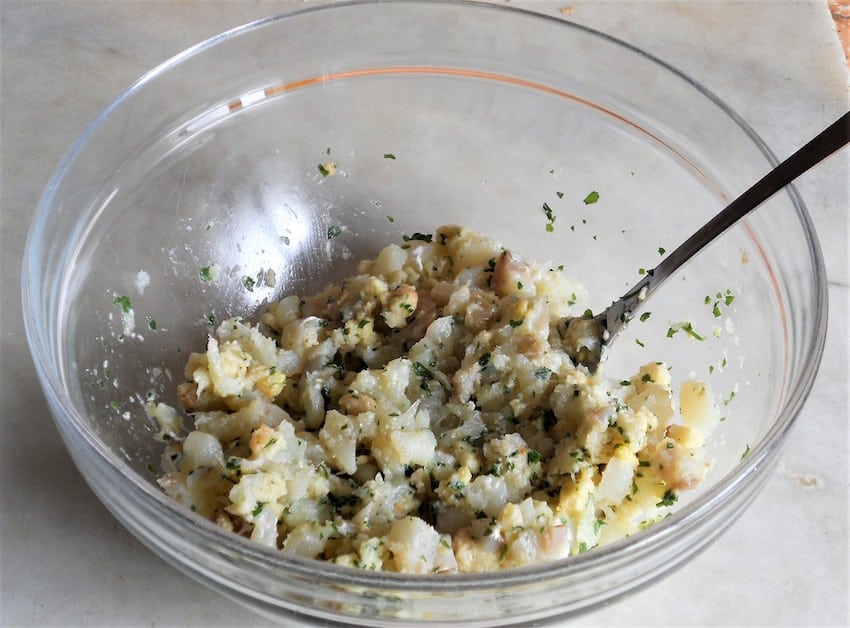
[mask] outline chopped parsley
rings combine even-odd
[[[427,381],[434,378],[433,373],[424,365],[420,362],[413,362],[413,370],[415,375]]]
[[[524,321],[524,319],[519,319],[517,320],[510,320],[509,323],[510,327],[514,328],[518,327],[522,325]]]
[[[658,247],[658,249],[657,250],[659,255],[662,256],[666,253],[666,249],[663,247]]]
[[[534,375],[536,379],[541,380],[548,380],[551,374],[552,374],[552,370],[546,367],[540,367],[534,371]]]
[[[478,360],[478,364],[481,369],[485,369],[488,365],[490,361],[491,355],[490,353],[484,353]]]
[[[338,162],[328,162],[326,163],[321,163],[317,165],[317,169],[320,174],[324,177],[331,175],[335,170]]]
[[[250,292],[253,292],[254,287],[256,283],[256,282],[252,277],[246,276],[243,280],[243,284],[246,289]]]
[[[722,316],[722,311],[720,307],[721,305],[730,306],[733,302],[735,298],[731,290],[727,289],[725,293],[717,292],[713,300],[710,295],[705,296],[704,303],[707,305],[711,305],[712,309],[712,313],[715,318],[718,318]]]
[[[388,159],[395,160],[396,158],[396,156],[392,153],[386,153],[383,155],[384,159]]]
[[[256,504],[256,505],[251,514],[255,517],[259,515],[262,511],[266,503],[267,502],[259,501]]]
[[[542,460],[542,455],[535,450],[529,450],[527,453],[527,464],[532,465],[538,463]]]
[[[599,200],[600,194],[596,191],[591,191],[584,199],[583,203],[587,205],[595,203]]]
[[[671,506],[678,501],[678,497],[672,490],[668,489],[663,495],[661,500],[656,503],[656,507]]]
[[[640,322],[644,322],[650,318],[651,314],[651,312],[644,312],[639,318]]]
[[[689,322],[687,322],[681,326],[681,329],[687,333],[691,337],[699,341],[703,341],[704,337],[699,334],[694,330],[692,324]]]
[[[327,239],[330,240],[337,237],[342,234],[342,228],[336,225],[330,225],[327,230]]]
[[[132,309],[132,304],[130,298],[127,296],[116,296],[113,301],[113,305],[118,305],[124,313],[129,313]]]
[[[748,444],[747,444],[745,449],[741,457],[742,460],[748,456],[750,452],[750,448]]]
[[[554,231],[554,224],[556,217],[553,211],[547,202],[543,202],[542,208],[547,220],[546,231],[550,233]]]
[[[212,274],[210,266],[205,266],[200,269],[199,274],[201,281],[208,282],[212,281]]]
[[[433,239],[433,234],[426,234],[415,232],[411,236],[403,235],[402,237],[403,241],[407,242],[412,241],[422,241],[427,243],[431,243]]]

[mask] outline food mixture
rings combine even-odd
[[[167,443],[160,484],[168,495],[226,529],[287,553],[365,569],[423,574],[496,570],[565,558],[636,532],[666,516],[681,491],[696,486],[705,476],[704,437],[718,415],[706,385],[690,381],[680,387],[677,413],[665,364],[649,363],[630,379],[614,383],[573,364],[562,340],[566,318],[582,314],[583,289],[553,269],[522,260],[497,242],[465,228],[444,225],[433,234],[415,234],[359,264],[356,275],[311,297],[290,296],[268,306],[256,327],[236,318],[222,322],[208,340],[206,352],[191,354],[177,394],[194,423],[187,435],[181,413],[162,403],[148,407],[161,426],[158,437]]]

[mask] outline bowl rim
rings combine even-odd
[[[213,47],[248,32],[310,14],[363,6],[391,7],[393,3],[380,0],[348,0],[315,6],[305,7],[256,20],[220,33],[181,51],[142,75],[91,121],[62,157],[45,187],[34,214],[24,250],[21,291],[26,336],[41,384],[50,406],[57,423],[63,423],[82,436],[101,467],[107,469],[117,479],[129,480],[134,493],[145,497],[161,518],[171,521],[180,520],[208,542],[224,543],[243,557],[271,568],[285,567],[299,576],[315,575],[320,569],[327,584],[354,585],[401,591],[457,592],[462,589],[509,587],[552,578],[579,575],[612,560],[627,561],[630,556],[665,543],[745,487],[780,450],[813,384],[822,358],[826,332],[828,296],[824,260],[812,220],[794,184],[785,188],[804,231],[817,285],[812,349],[803,359],[799,383],[790,393],[782,410],[759,443],[728,474],[669,517],[641,533],[563,560],[493,572],[448,574],[439,576],[402,574],[356,570],[331,563],[287,555],[220,529],[213,523],[191,513],[139,476],[127,462],[108,449],[87,425],[65,391],[61,374],[52,366],[49,322],[38,318],[41,270],[37,259],[43,232],[50,220],[54,197],[67,171],[96,132],[113,113],[154,78]],[[395,5],[408,7],[448,5],[481,12],[497,11],[522,15],[597,37],[647,60],[701,94],[734,122],[772,166],[779,162],[768,146],[743,118],[714,93],[687,74],[643,49],[596,29],[529,9],[472,0],[407,0]]]

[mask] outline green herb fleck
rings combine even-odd
[[[519,319],[517,320],[510,320],[509,323],[510,327],[514,328],[518,327],[522,325],[524,321],[524,319]]]
[[[639,317],[639,321],[644,322],[650,318],[651,314],[651,312],[645,312]]]
[[[532,465],[538,463],[542,460],[542,454],[541,454],[535,450],[529,450],[527,454],[527,464]]]
[[[416,232],[409,236],[405,235],[402,236],[403,241],[407,242],[412,241],[422,241],[427,243],[431,243],[433,239],[433,234],[424,234]]]
[[[556,217],[553,211],[547,202],[543,202],[542,209],[547,219],[546,231],[550,233],[554,231],[554,224]]]
[[[257,516],[261,513],[266,503],[262,501],[258,501],[255,507],[252,512],[252,516],[256,517]]]
[[[678,501],[678,497],[672,490],[668,489],[663,495],[661,500],[657,504],[656,502],[656,507],[671,506]]]
[[[246,276],[243,281],[244,286],[249,292],[253,292],[254,287],[256,283],[256,281],[251,277]]]
[[[540,367],[534,371],[534,375],[536,379],[541,380],[548,380],[552,373],[552,370],[546,367]]]
[[[113,301],[113,305],[118,305],[124,313],[129,313],[132,309],[132,304],[130,299],[126,296],[116,296]]]
[[[393,223],[395,219],[394,218],[393,216],[387,215],[386,218],[389,223]]]
[[[595,203],[599,200],[600,194],[596,191],[592,191],[585,197],[584,202],[587,205]]]
[[[689,322],[687,322],[681,326],[681,329],[687,333],[691,337],[699,341],[703,341],[704,337],[699,334],[694,330],[692,324]]]
[[[666,249],[663,247],[658,247],[657,252],[658,250],[658,254],[662,256],[666,253]]]
[[[478,363],[481,369],[485,369],[488,365],[490,361],[491,355],[490,353],[485,353],[478,359]]]
[[[151,317],[153,316],[147,315],[146,318],[148,322],[148,328],[152,330],[156,330],[157,328],[157,324],[156,320]]]
[[[396,160],[396,156],[394,154],[390,153],[386,153],[382,156],[386,159]]]
[[[750,448],[748,444],[747,444],[745,449],[741,457],[742,460],[748,456],[750,452]]]
[[[212,281],[212,275],[210,266],[205,266],[200,269],[199,274],[201,281],[208,282]]]
[[[327,239],[330,240],[342,234],[342,228],[336,225],[330,225],[327,230]]]
[[[429,380],[433,378],[433,373],[424,365],[420,362],[413,362],[413,370],[415,375],[424,379],[425,380]]]
[[[321,163],[317,165],[318,172],[323,176],[321,177],[326,177],[332,174],[332,169],[328,167],[328,164]],[[331,167],[336,167],[337,163],[335,162],[330,162]]]

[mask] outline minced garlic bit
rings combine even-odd
[[[415,573],[468,572],[502,569],[564,558],[636,532],[665,516],[681,491],[695,486],[706,474],[702,440],[718,415],[706,386],[690,381],[683,385],[680,418],[674,411],[668,369],[661,363],[648,363],[635,377],[616,384],[573,364],[564,349],[557,322],[571,316],[585,292],[558,271],[522,261],[495,241],[463,228],[445,225],[433,235],[386,246],[374,260],[360,262],[358,274],[309,298],[290,296],[268,306],[257,327],[235,318],[223,322],[209,339],[206,352],[191,354],[178,394],[184,409],[194,416],[194,431],[179,437],[177,418],[161,405],[151,407],[167,443],[160,482],[167,494],[228,530],[288,553],[365,569]]]

